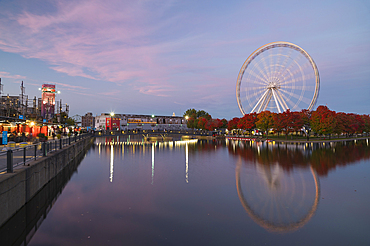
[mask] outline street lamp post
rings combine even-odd
[[[113,131],[113,116],[115,115],[114,112],[111,112],[110,114],[111,118],[110,129],[111,127],[112,133]]]

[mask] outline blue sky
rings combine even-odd
[[[70,105],[71,115],[93,112],[94,115],[106,112],[166,115],[182,115],[187,108],[203,109],[216,118],[226,118],[241,117],[235,94],[236,81],[240,68],[251,53],[264,44],[276,41],[287,41],[299,45],[310,54],[319,69],[321,84],[319,97],[316,106],[325,105],[336,111],[370,114],[370,1],[218,1],[177,1],[173,0],[151,1],[113,0],[109,1],[91,0],[28,1],[24,0],[7,1],[1,0],[0,5],[0,75],[4,87],[3,94],[18,95],[20,83],[24,81],[26,92],[30,97],[41,96],[38,88],[45,83],[54,83],[61,92],[57,97]]]

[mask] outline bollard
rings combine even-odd
[[[46,156],[47,156],[46,142],[43,142],[42,145],[42,150],[44,158]]]
[[[60,139],[60,144],[59,142],[60,148],[61,150],[62,148],[62,139]]]
[[[7,153],[7,173],[13,173],[13,152],[12,150],[8,150]]]
[[[71,143],[71,136],[69,136],[69,146]]]
[[[37,155],[37,144],[35,144],[34,147],[34,155],[36,161]]]
[[[24,147],[23,151],[24,149],[23,154],[23,162],[25,166],[26,158],[26,147]]]

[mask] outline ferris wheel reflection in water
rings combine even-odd
[[[267,158],[263,161],[244,160],[239,156],[236,167],[236,188],[241,204],[249,216],[259,225],[268,231],[272,232],[283,233],[292,232],[302,227],[313,217],[318,206],[320,194],[320,183],[316,172],[311,165],[295,167],[290,170],[284,169],[277,160],[269,160],[268,157],[260,157]],[[263,155],[260,151],[260,146],[257,146],[257,156]]]

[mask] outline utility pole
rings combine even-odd
[[[23,80],[21,83],[20,90],[21,88],[20,101],[20,110],[21,108],[20,112],[23,116],[24,117],[25,117],[24,112],[24,101],[25,87],[23,85]]]
[[[69,105],[66,104],[66,112],[68,118],[69,115]]]
[[[60,99],[60,103],[59,108],[60,106],[59,110],[61,114],[62,111],[62,99]]]

